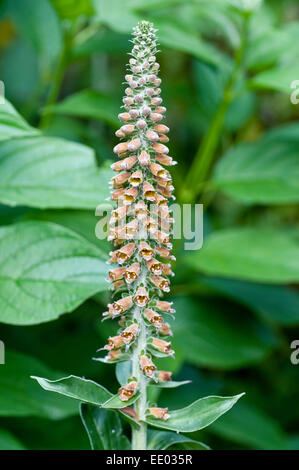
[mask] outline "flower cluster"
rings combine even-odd
[[[166,314],[174,313],[171,302],[160,300],[164,292],[169,292],[170,288],[169,276],[173,275],[170,263],[174,258],[171,252],[172,246],[170,242],[173,220],[168,205],[173,189],[171,177],[167,168],[175,164],[166,145],[169,140],[167,135],[169,128],[161,122],[166,109],[162,104],[160,84],[161,80],[158,76],[159,65],[156,61],[157,43],[154,29],[151,23],[142,20],[134,30],[133,35],[133,47],[125,79],[127,83],[123,100],[124,111],[118,115],[123,124],[115,135],[122,140],[113,149],[118,159],[111,167],[117,174],[111,179],[112,189],[111,199],[118,205],[110,217],[109,234],[108,239],[114,243],[116,249],[110,253],[111,268],[107,279],[110,283],[113,291],[114,301],[108,305],[108,310],[103,314],[105,318],[118,318],[120,327],[118,335],[109,338],[104,349],[108,351],[105,361],[114,362],[130,359],[133,364],[133,372],[126,385],[119,389],[119,398],[125,402],[134,396],[140,388],[140,382],[171,380],[171,373],[157,370],[152,356],[174,356],[169,338],[172,334],[170,326],[165,319]],[[145,410],[158,419],[168,419],[168,410],[156,407]]]

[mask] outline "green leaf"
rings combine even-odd
[[[113,53],[119,54],[122,53],[124,54],[129,52],[131,43],[129,41],[131,37],[127,34],[119,33],[115,31],[109,30],[104,27],[90,36],[86,37],[78,34],[74,41],[72,53],[74,57],[82,57],[90,55],[96,52],[105,52],[110,54]],[[115,121],[115,115],[114,118]]]
[[[9,432],[5,430],[0,428],[0,450],[24,450],[26,449],[24,445],[12,434]]]
[[[221,64],[226,64],[227,61],[223,55],[215,48],[210,44],[204,41],[175,23],[170,21],[164,22],[160,21],[155,21],[155,25],[158,29],[158,39],[161,45],[168,47],[168,48],[188,53],[210,64],[218,66]]]
[[[83,145],[56,138],[46,137],[28,137],[8,140],[2,143],[0,151],[0,201],[5,204],[12,205],[26,205],[41,208],[76,208],[93,209],[109,195],[108,186],[109,177],[113,171],[107,168],[97,169],[94,153],[91,149]]]
[[[237,409],[233,409],[229,414],[223,417],[218,421],[213,424],[209,430],[217,435],[241,444],[246,445],[254,449],[269,450],[286,450],[287,444],[286,435],[275,420],[268,416],[261,410],[241,402]]]
[[[157,387],[162,388],[175,388],[191,383],[191,381],[190,380],[186,380],[184,381],[170,381],[154,383],[150,383],[149,386]]]
[[[190,266],[207,274],[226,277],[237,278],[244,280],[271,283],[284,283],[297,282],[299,279],[299,240],[293,234],[279,229],[255,228],[245,228],[226,229],[216,232],[209,236],[205,241],[202,248],[191,256],[186,257]]]
[[[115,127],[119,126],[119,121],[117,116],[120,111],[120,106],[113,97],[104,94],[98,91],[87,89],[76,93],[67,97],[62,101],[50,107],[46,108],[46,111],[52,111],[57,114],[60,114],[79,117],[89,119],[95,119],[101,121],[106,122],[112,126]]]
[[[138,391],[134,396],[127,401],[124,401],[120,400],[119,395],[117,394],[108,399],[102,406],[104,407],[102,408],[113,409],[121,409],[129,406],[136,402],[136,400],[140,397],[140,393]]]
[[[146,422],[151,425],[159,428],[166,429],[178,432],[195,432],[208,426],[233,407],[234,405],[244,393],[238,395],[230,397],[226,397],[212,396],[199,399],[187,407],[173,411],[169,411],[169,417],[166,421],[149,416],[146,418]]]
[[[237,280],[206,277],[200,281],[201,284],[213,287],[230,298],[235,299],[248,306],[254,311],[258,313],[261,317],[276,322],[281,325],[288,326],[299,324],[299,294],[296,290],[282,286],[276,285],[252,283]]]
[[[55,8],[61,18],[74,20],[80,16],[83,15],[89,16],[93,15],[94,11],[92,5],[92,0],[51,0],[51,2]]]
[[[291,83],[299,77],[299,64],[294,64],[296,65],[290,64],[292,65],[282,65],[260,73],[250,80],[248,84],[251,88],[258,89],[274,90],[289,94],[292,92]]]
[[[57,393],[87,403],[99,406],[101,406],[113,395],[102,386],[93,381],[71,375],[57,380],[49,380],[41,377],[33,376],[31,378],[36,380],[43,389]]]
[[[131,32],[132,28],[138,23],[138,20],[143,19],[133,12],[129,5],[124,5],[123,0],[110,0],[109,2],[101,0],[92,0],[94,9],[96,13],[95,19],[102,24],[104,24],[117,31],[122,32]]]
[[[181,448],[191,450],[189,449],[200,450],[209,450],[208,446],[200,442],[187,437],[181,434],[176,433],[169,431],[160,431],[149,429],[148,432],[148,450],[165,450],[174,445],[180,445]]]
[[[22,117],[16,110],[10,102],[5,98],[5,102],[0,105],[0,141],[15,137],[21,137],[26,136],[39,135],[39,131],[30,126]]]
[[[12,417],[33,416],[55,419],[60,419],[72,415],[77,414],[78,410],[73,401],[66,399],[60,399],[53,395],[42,391],[30,378],[30,374],[43,374],[51,376],[56,379],[62,372],[57,372],[50,369],[36,359],[23,353],[6,351],[6,360],[5,365],[1,365],[0,374],[0,416]]]
[[[230,303],[211,301],[180,296],[173,298],[177,313],[175,321],[171,321],[174,334],[173,341],[174,350],[180,352],[189,363],[199,366],[212,367],[222,369],[232,369],[252,364],[265,358],[276,344],[277,340],[266,327],[246,312],[242,312],[242,322],[240,322],[240,307],[234,309]]]
[[[42,63],[42,67],[46,69],[50,73],[50,68],[54,61],[60,53],[62,45],[62,32],[58,16],[50,1],[48,0],[9,0],[7,3],[8,12],[16,23],[20,32],[32,45],[37,52]]]
[[[116,377],[120,385],[124,385],[128,382],[128,378],[129,378],[132,372],[132,362],[133,361],[129,360],[128,361],[124,361],[116,363],[116,369],[115,367]]]
[[[89,438],[92,450],[130,450],[130,443],[127,437],[124,435],[121,421],[118,414],[116,412],[104,409],[101,409],[95,406],[82,403],[80,406],[80,415]]]
[[[61,314],[73,310],[85,300],[102,289],[105,285],[106,266],[104,261],[106,257],[99,249],[68,229],[46,222],[27,222],[0,228],[0,322],[23,325],[36,324],[55,319]]]
[[[256,142],[250,143],[243,143],[231,148],[219,161],[215,168],[212,180],[213,184],[229,196],[246,203],[273,204],[299,202],[299,166],[298,123],[279,127],[266,134]],[[292,134],[296,131],[297,135]]]

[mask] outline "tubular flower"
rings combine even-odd
[[[110,337],[104,349],[110,351],[104,361],[117,362],[129,358],[132,363],[132,376],[128,378],[128,383],[119,389],[119,396],[122,401],[127,401],[138,392],[138,397],[134,405],[136,419],[143,422],[148,411],[158,419],[164,420],[168,418],[168,410],[161,408],[148,408],[146,393],[147,384],[153,381],[171,381],[171,372],[157,371],[153,358],[175,354],[167,337],[171,336],[170,325],[164,321],[164,313],[174,313],[171,303],[160,299],[164,292],[170,292],[170,282],[168,276],[172,275],[170,260],[175,259],[171,252],[172,246],[170,242],[173,219],[168,205],[172,195],[173,187],[169,168],[176,163],[168,154],[168,127],[162,123],[166,109],[162,104],[160,84],[161,80],[158,76],[159,65],[156,61],[157,44],[155,30],[150,22],[141,21],[133,31],[133,47],[126,77],[126,86],[122,112],[118,116],[121,122],[120,128],[116,131],[116,135],[121,141],[114,146],[113,151],[118,160],[111,167],[117,174],[112,178],[111,185],[113,189],[111,199],[116,205],[108,225],[109,233],[107,238],[115,244],[115,250],[110,252],[108,280],[113,288],[114,302],[108,305],[108,310],[103,316],[111,318],[118,317],[120,327],[116,336]]]

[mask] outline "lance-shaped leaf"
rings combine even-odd
[[[105,256],[99,249],[70,230],[51,223],[43,222],[27,222],[0,228],[0,321],[13,324],[36,324],[56,318],[63,313],[71,311],[89,297],[102,289],[105,284]]]
[[[140,397],[140,393],[138,391],[134,396],[127,401],[123,401],[120,399],[118,394],[117,394],[110,398],[103,404],[103,408],[112,409],[121,409],[125,407],[127,407],[131,405]]]
[[[165,450],[169,448],[174,445],[183,449],[194,450],[209,450],[209,447],[205,444],[199,441],[194,440],[188,437],[181,434],[168,431],[161,431],[150,429],[148,431],[148,450]]]
[[[192,432],[197,431],[206,427],[232,408],[232,407],[244,393],[238,395],[229,397],[212,396],[199,399],[187,407],[177,410],[169,411],[169,418],[166,420],[158,419],[150,415],[147,416],[145,421],[149,424],[153,426],[178,432]]]
[[[85,403],[101,406],[113,395],[102,386],[93,381],[71,375],[57,380],[50,380],[40,377],[32,376],[33,379],[37,380],[41,387],[46,390],[55,392],[65,396],[70,397]]]
[[[80,404],[80,415],[89,438],[92,450],[130,450],[130,443],[128,439],[124,434],[121,421],[118,414],[116,412],[105,409],[101,409],[95,406],[83,403]]]
[[[97,167],[93,150],[83,145],[52,137],[37,136],[6,140],[1,146],[0,153],[0,202],[9,205],[26,205],[39,208],[76,208],[93,209],[108,196],[108,189],[106,184],[112,171],[106,167],[101,169]]]
[[[186,380],[184,381],[170,381],[154,383],[150,383],[149,386],[152,386],[162,388],[175,388],[191,383],[191,381],[190,380]]]
[[[21,137],[26,136],[39,135],[39,131],[30,126],[21,116],[15,109],[11,103],[6,99],[5,99],[4,103],[1,103],[0,108],[0,141],[8,139],[14,137]]]

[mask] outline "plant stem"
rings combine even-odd
[[[147,386],[146,379],[140,369],[139,360],[140,355],[141,357],[141,351],[146,349],[146,332],[144,323],[141,313],[142,309],[138,308],[139,312],[139,319],[140,331],[138,336],[137,343],[134,350],[133,357],[133,375],[138,380],[139,386],[140,397],[135,404],[135,410],[137,414],[139,420],[143,420],[147,406],[147,392],[146,388]],[[140,421],[140,428],[134,428],[132,432],[132,450],[146,450],[147,427],[146,423]]]
[[[75,30],[73,25],[69,30],[65,32],[64,45],[53,77],[48,96],[45,105],[45,109],[43,113],[41,118],[39,127],[43,129],[47,128],[50,124],[53,118],[53,111],[50,107],[55,104],[59,95],[65,72],[67,66],[69,61],[69,54],[72,46],[74,35]]]
[[[214,156],[219,140],[225,116],[228,108],[234,98],[234,88],[241,68],[243,63],[244,54],[247,42],[248,30],[248,25],[250,14],[244,14],[243,18],[240,47],[235,52],[233,69],[224,91],[222,100],[210,126],[209,130],[202,140],[186,178],[185,184],[181,192],[181,197],[184,202],[191,202],[196,200],[198,193],[202,190],[212,165]]]

